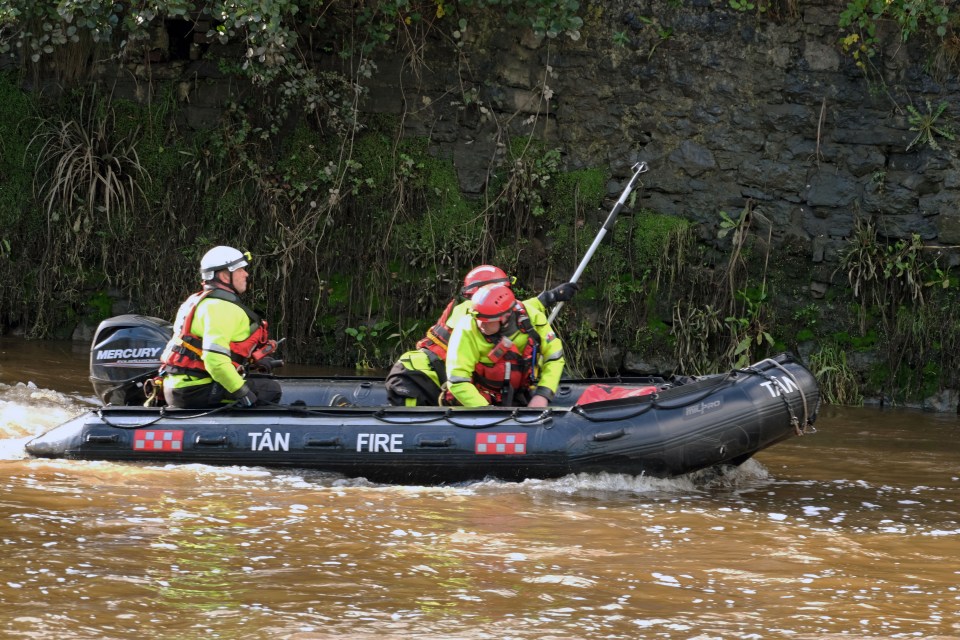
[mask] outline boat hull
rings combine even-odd
[[[660,379],[653,394],[579,405],[576,400],[591,381],[567,381],[550,409],[388,407],[381,381],[369,379],[283,379],[285,406],[247,409],[228,408],[206,411],[107,406],[84,414],[30,441],[26,447],[31,456],[128,462],[191,463],[315,469],[378,482],[409,484],[438,484],[493,478],[513,481],[600,472],[672,477],[719,464],[739,464],[761,450],[800,433],[815,419],[820,395],[814,378],[803,366],[784,355],[743,369],[676,385]],[[652,378],[618,382],[620,389],[652,384]],[[327,406],[344,398],[350,406]]]

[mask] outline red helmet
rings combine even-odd
[[[500,283],[510,286],[512,282],[505,272],[499,268],[491,265],[481,265],[473,269],[465,276],[461,293],[466,298],[470,298],[480,287],[491,284]]]
[[[516,300],[514,294],[508,285],[500,283],[484,285],[472,296],[472,304],[475,315],[481,321],[499,319],[511,311]]]

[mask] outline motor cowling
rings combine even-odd
[[[172,336],[173,323],[158,318],[134,314],[128,314],[110,318],[101,322],[93,338],[90,356],[90,379],[96,394],[104,404],[125,405],[141,405],[146,399],[143,390],[143,382],[158,374],[162,351]]]

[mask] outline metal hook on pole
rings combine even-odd
[[[638,177],[649,169],[646,162],[639,162],[632,166],[634,172],[621,195],[609,214],[606,220],[569,281],[574,283],[578,281],[599,245],[607,233],[613,226],[619,213],[633,189]],[[564,303],[560,302],[554,306],[548,319],[551,324],[555,319]]]

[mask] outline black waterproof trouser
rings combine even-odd
[[[164,387],[164,395],[168,406],[179,408],[195,409],[216,408],[234,400],[223,386],[212,380],[207,383],[188,387],[176,388]],[[246,384],[257,397],[256,406],[279,403],[282,395],[282,390],[278,381],[269,377],[251,377],[246,379]]]

